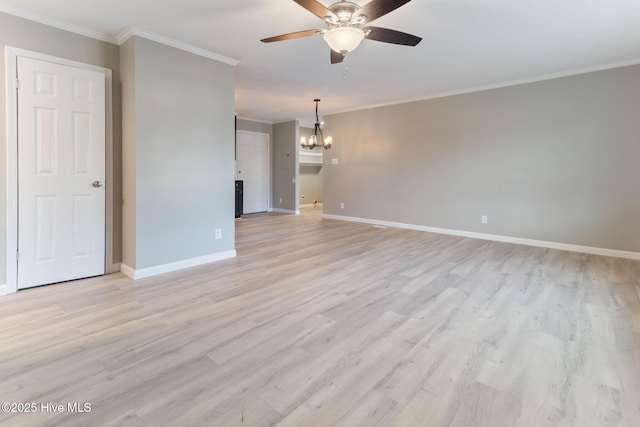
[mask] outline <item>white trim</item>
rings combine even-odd
[[[240,120],[248,121],[266,124],[272,125],[274,123],[271,121],[264,120],[252,118],[236,115],[236,118]]]
[[[116,35],[116,41],[118,45],[122,45],[123,44],[130,38],[134,35],[135,35],[134,30],[132,27],[126,27],[126,28],[122,30],[119,34]]]
[[[640,64],[640,59],[634,59],[632,60],[593,66],[529,77],[484,85],[476,86],[455,90],[436,93],[419,97],[396,100],[384,103],[370,105],[350,108],[343,110],[333,111],[329,113],[325,113],[325,116],[385,107],[446,97],[466,94],[507,87],[573,76],[595,72],[602,71]]]
[[[371,219],[328,214],[322,214],[323,218],[376,225],[381,225],[390,227],[458,236],[531,246],[575,252],[630,259],[640,260],[640,252],[635,252],[618,250],[554,242],[542,241],[538,240],[464,231],[432,227],[409,224]]]
[[[121,45],[129,39],[130,37],[135,36],[143,38],[168,46],[210,59],[233,66],[238,65],[240,61],[226,56],[173,39],[152,32],[146,31],[131,27],[128,27],[118,34],[116,38],[118,44]]]
[[[135,272],[136,270],[123,263],[121,263],[121,266],[120,271],[128,277],[134,280],[136,280],[135,276]]]
[[[122,263],[118,262],[116,263],[112,263],[108,269],[107,273],[109,274],[112,273],[121,272],[121,269]]]
[[[134,280],[145,278],[179,270],[211,263],[235,257],[237,252],[233,250],[221,252],[193,258],[156,266],[139,269],[135,269],[123,263],[122,262],[120,271]]]
[[[314,205],[313,203],[309,204],[300,205],[300,208],[309,208],[318,206],[321,207],[323,206],[322,202],[321,202]]]
[[[117,43],[116,39],[110,35],[84,27],[57,20],[50,17],[32,12],[22,8],[18,8],[1,3],[0,4],[0,12],[1,12],[31,21],[83,36],[113,44]]]
[[[114,194],[114,176],[113,121],[113,105],[112,70],[104,68],[102,70],[105,75],[105,100],[106,104],[105,131],[105,176],[106,180],[105,185],[105,248],[105,273],[109,273],[114,271],[108,269],[113,263],[114,218],[113,213],[115,205]]]
[[[239,133],[241,132],[246,134],[259,135],[265,135],[269,137],[269,133],[264,132],[252,131],[251,131],[239,129],[235,131],[237,132],[235,133]]]
[[[7,46],[5,50],[6,118],[6,219],[5,228],[6,232],[5,251],[5,282],[3,293],[12,293],[17,291],[17,262],[15,255],[18,245],[17,226],[18,222],[17,213],[17,174],[17,93],[15,82],[17,78],[17,55],[11,53],[11,48]]]
[[[6,215],[6,256],[5,260],[6,270],[6,287],[9,293],[17,291],[17,263],[14,255],[18,246],[17,230],[18,226],[17,207],[18,166],[17,147],[18,140],[17,129],[17,93],[15,85],[17,78],[17,58],[20,56],[72,67],[99,72],[105,74],[105,147],[106,155],[105,160],[106,184],[105,207],[106,211],[105,224],[105,274],[113,262],[113,209],[114,205],[112,184],[113,180],[113,148],[112,71],[106,68],[39,53],[9,46],[5,46],[5,64],[6,104],[7,108],[6,117]],[[0,294],[3,292],[0,286]]]
[[[293,122],[297,122],[298,120],[298,119],[294,117],[295,118],[291,118],[283,120],[276,121],[271,124],[277,125],[276,124],[290,123]],[[299,128],[299,125],[298,126]]]
[[[2,284],[1,286],[0,284],[0,296],[8,294],[15,292],[10,286],[6,284]]]
[[[296,215],[300,215],[300,210],[292,210],[284,209],[272,208],[268,211],[279,213],[289,214]]]
[[[323,157],[324,151],[326,150],[322,149],[322,151],[314,151],[300,148],[300,155],[311,156]]]

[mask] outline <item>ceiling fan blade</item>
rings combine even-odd
[[[327,7],[315,0],[293,0],[298,4],[307,10],[321,19],[325,21],[325,17],[336,18],[337,20],[337,16],[327,8]]]
[[[423,38],[406,33],[389,29],[369,26],[362,29],[366,32],[365,38],[372,40],[388,43],[411,46],[416,46]]]
[[[357,16],[364,15],[366,18],[366,22],[370,22],[383,16],[411,1],[412,0],[373,0],[361,7],[355,14]]]
[[[323,32],[324,30],[313,29],[315,30],[308,30],[295,32],[267,38],[261,40],[262,42],[267,43],[286,40],[301,38],[305,37],[314,36]]]
[[[331,50],[331,64],[334,64],[339,63],[343,61],[345,56],[342,54],[333,50]]]

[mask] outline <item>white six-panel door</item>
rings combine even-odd
[[[24,57],[18,57],[18,239],[18,289],[104,274],[105,265],[105,78],[103,73],[56,64]]]
[[[250,213],[264,212],[268,210],[269,180],[269,167],[268,169],[269,157],[268,146],[270,137],[266,134],[238,131],[237,134],[237,168],[236,179],[243,180],[243,213]]]

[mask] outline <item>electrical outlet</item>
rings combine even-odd
[[[221,228],[216,228],[215,231],[215,239],[218,240],[222,239],[222,232]]]
[[[340,204],[340,208],[343,209],[344,209],[344,202],[341,202]]]
[[[333,158],[332,160],[331,158],[331,164],[333,165],[337,165],[339,164],[339,160],[337,158]]]
[[[283,199],[281,196],[279,199],[279,203],[282,204],[283,203]]]
[[[488,217],[486,215],[482,215],[481,218],[481,223],[484,224],[488,224]]]

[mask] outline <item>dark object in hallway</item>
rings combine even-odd
[[[243,180],[236,180],[235,183],[235,218],[240,218],[243,213]]]

